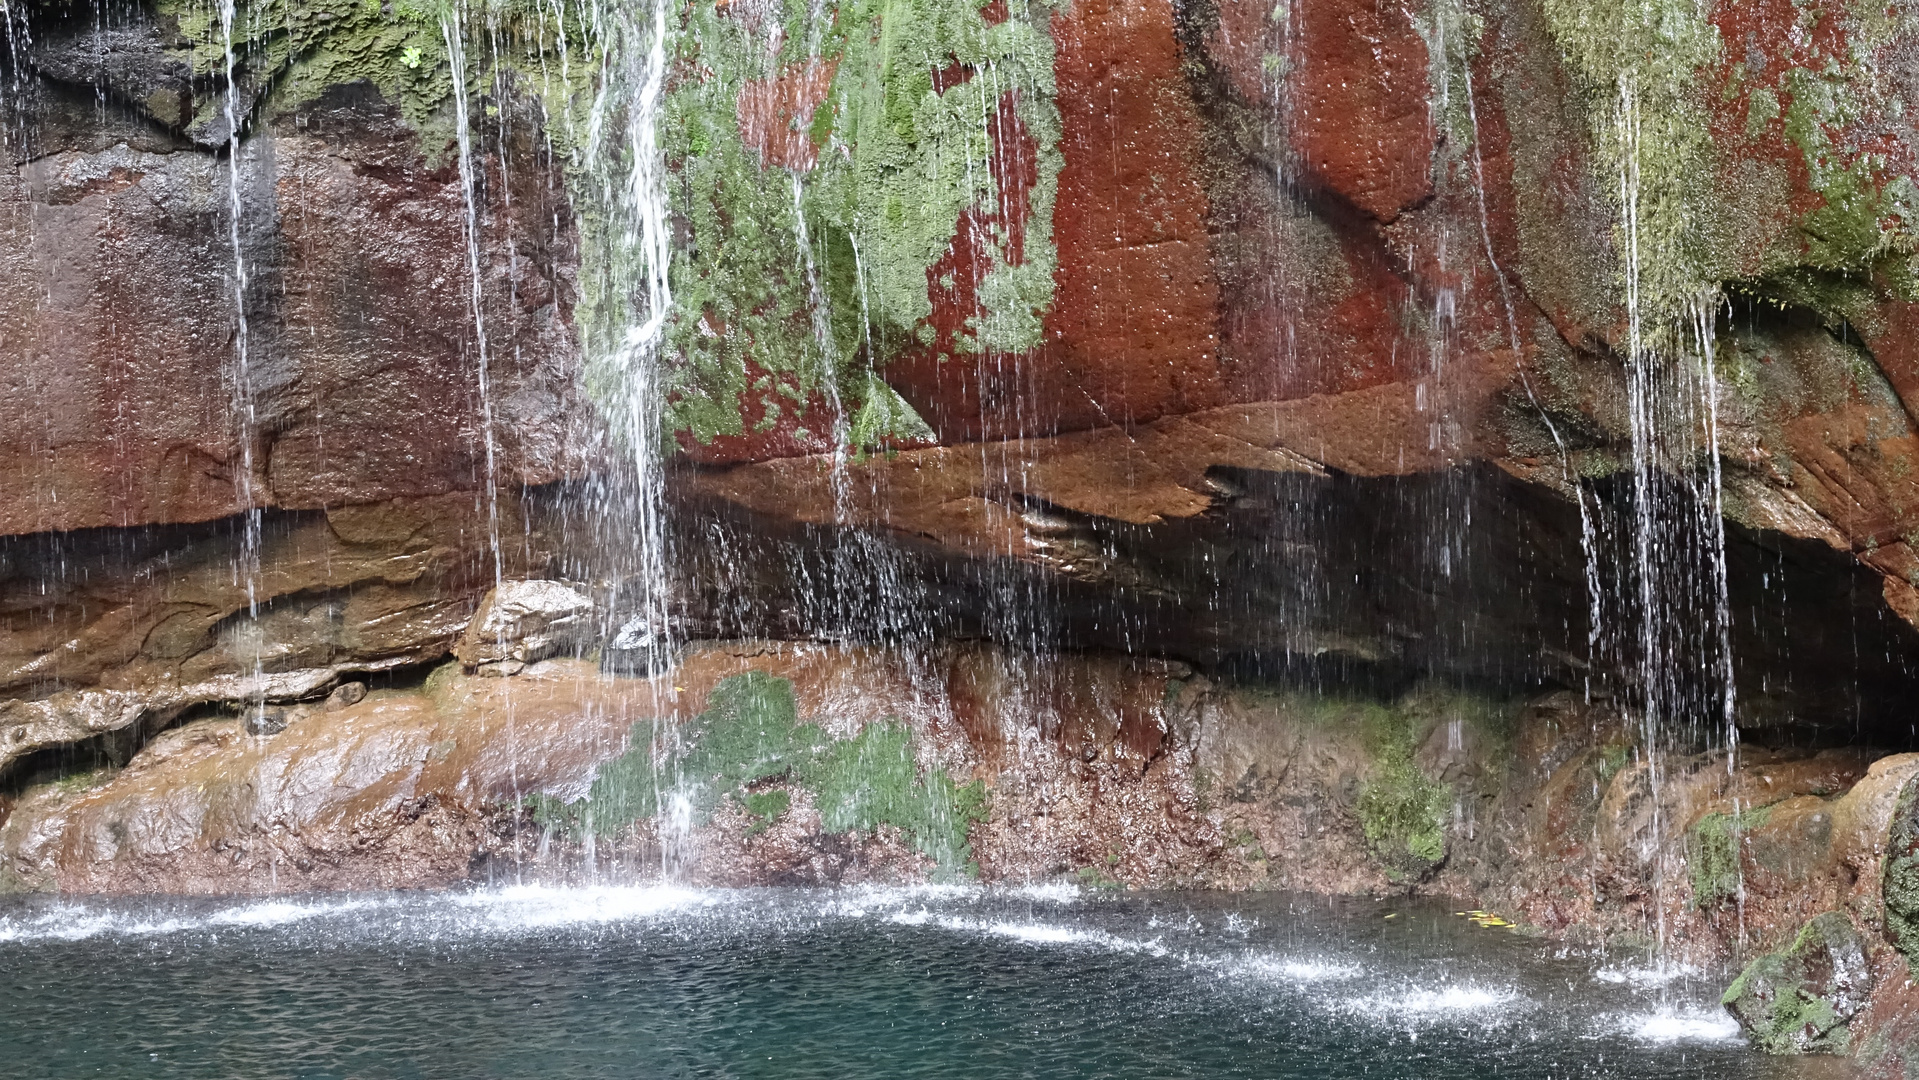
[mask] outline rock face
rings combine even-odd
[[[178,104],[149,107],[182,85],[185,66],[165,53],[166,28],[148,19],[105,30],[48,17],[12,78],[23,87],[0,96],[8,159],[0,184],[0,341],[8,364],[0,390],[0,534],[209,521],[252,507],[306,509],[482,489],[490,453],[500,483],[543,483],[581,471],[576,348],[570,327],[571,215],[531,129],[485,146],[479,293],[485,344],[476,325],[460,175],[448,147],[425,140],[370,89],[346,85],[290,110],[257,116],[231,176],[227,160],[176,131]],[[244,270],[245,296],[236,292],[236,259]],[[479,399],[483,358],[490,401]]]

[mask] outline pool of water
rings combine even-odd
[[[273,1078],[835,1078],[967,1077],[1112,1078],[1757,1078],[1814,1076],[1808,1065],[1751,1052],[1715,1001],[1725,973],[1661,970],[1482,927],[1435,905],[1254,895],[1115,895],[1068,888],[689,891],[664,887],[564,889],[524,887],[441,895],[383,894],[221,902],[17,900],[0,904],[0,1073],[40,1077]]]

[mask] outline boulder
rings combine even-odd
[[[1786,948],[1762,956],[1749,963],[1721,1000],[1756,1044],[1771,1054],[1844,1053],[1850,1048],[1848,1022],[1866,1005],[1875,983],[1863,940],[1848,916],[1837,911],[1821,914],[1809,922]]]
[[[595,605],[590,597],[571,585],[551,580],[504,581],[488,593],[454,651],[459,660],[470,669],[496,664],[527,664],[585,646],[593,638]]]

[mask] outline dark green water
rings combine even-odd
[[[18,902],[0,909],[0,1075],[27,1077],[283,1078],[826,1078],[860,1080],[906,1077],[1619,1078],[1728,1080],[1814,1075],[1749,1051],[1713,1001],[1723,975],[1671,978],[1470,924],[1436,908],[1246,896],[1106,896],[1072,891],[889,890],[839,892],[513,889],[461,895],[383,895],[262,902]]]

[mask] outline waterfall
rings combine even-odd
[[[486,327],[479,192],[482,181],[474,157],[468,99],[468,76],[462,2],[449,5],[440,24],[451,68],[459,176],[464,206],[463,223],[470,283],[469,293],[475,345],[475,379],[480,411],[480,433],[483,451],[483,488],[494,582],[497,587],[504,577],[499,518],[496,436],[490,381],[490,360]]]
[[[1718,440],[1717,384],[1713,372],[1714,318],[1720,302],[1715,288],[1700,286],[1677,313],[1651,307],[1643,293],[1641,122],[1637,76],[1628,70],[1619,76],[1616,121],[1620,154],[1618,183],[1626,323],[1625,360],[1631,455],[1629,521],[1630,557],[1624,560],[1626,585],[1636,618],[1635,669],[1631,673],[1652,800],[1648,854],[1653,856],[1656,936],[1662,950],[1667,946],[1667,880],[1663,850],[1667,827],[1661,802],[1666,756],[1723,738],[1731,769],[1737,746],[1730,609]]]
[[[677,644],[671,597],[673,568],[664,476],[672,441],[664,426],[669,386],[661,347],[672,308],[672,240],[658,130],[671,40],[668,0],[656,0],[649,6],[592,4],[585,17],[599,60],[599,82],[584,121],[576,185],[582,233],[589,245],[588,322],[582,329],[593,379],[603,388],[597,396],[624,464],[605,487],[604,546],[621,554],[617,564],[628,574],[630,607],[613,640],[613,647],[640,660],[633,667],[654,674],[669,667]],[[688,816],[660,807],[662,871],[671,876],[690,830]],[[655,768],[670,767],[677,738],[677,725],[656,719],[653,735]],[[679,777],[655,776],[655,791],[678,791]]]
[[[231,371],[231,414],[236,423],[240,458],[236,478],[236,499],[242,511],[241,541],[234,571],[242,580],[249,619],[259,620],[263,500],[268,493],[255,490],[254,440],[257,428],[256,404],[253,393],[247,301],[249,273],[241,232],[244,208],[241,181],[242,157],[241,132],[243,117],[236,80],[235,38],[236,0],[219,0],[218,15],[224,54],[224,79],[223,109],[226,128],[228,237],[231,255],[235,326]],[[265,644],[262,634],[252,634],[253,664],[258,706],[264,704],[265,690],[261,674]]]

